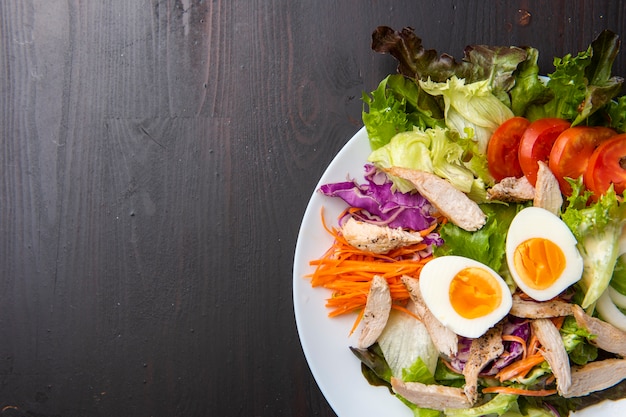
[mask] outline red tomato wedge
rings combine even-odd
[[[518,157],[518,149],[521,138],[526,128],[530,125],[530,121],[522,117],[512,117],[498,127],[489,140],[487,151],[487,156],[489,171],[496,181],[501,181],[503,178],[510,177],[520,178],[523,174]]]
[[[562,193],[567,196],[571,195],[571,185],[564,179],[567,178],[577,179],[585,173],[589,159],[596,148],[607,139],[618,134],[614,130],[604,127],[577,126],[566,129],[558,136],[552,147],[549,158],[549,168],[558,180],[560,187]]]
[[[586,187],[593,192],[596,197],[605,193],[611,184],[614,184],[614,189],[617,194],[621,195],[626,188],[626,134],[620,134],[614,136],[600,144],[594,151],[589,159],[588,165],[583,178]]]
[[[570,126],[570,122],[564,119],[552,118],[545,118],[534,121],[530,124],[524,132],[520,141],[518,156],[521,168],[528,181],[534,186],[536,182],[538,167],[538,161],[548,162],[550,153],[553,145],[558,136]]]

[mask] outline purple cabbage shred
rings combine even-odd
[[[504,341],[504,352],[481,372],[481,375],[491,376],[495,375],[504,368],[523,356],[523,347],[520,343],[513,341]],[[517,318],[509,316],[503,327],[502,335],[513,335],[519,337],[527,343],[530,336],[530,326],[527,320]],[[461,374],[469,357],[469,352],[472,339],[463,337],[459,337],[458,354],[452,359],[450,363],[453,369]]]
[[[365,183],[359,185],[356,180],[327,184],[320,186],[320,192],[327,196],[341,198],[352,207],[360,209],[358,212],[350,214],[340,220],[340,224],[347,220],[347,216],[352,216],[359,220],[393,228],[411,229],[417,231],[426,229],[437,220],[431,214],[432,206],[424,197],[417,193],[404,193],[391,191],[393,183],[387,178],[385,173],[378,170],[371,164],[365,164]],[[426,244],[441,245],[443,242],[437,233],[432,233],[423,239]]]

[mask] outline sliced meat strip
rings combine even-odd
[[[512,307],[510,311],[511,315],[522,318],[529,318],[533,319],[542,318],[547,318],[567,316],[572,314],[572,304],[562,301],[556,300],[540,302],[522,299],[518,294],[514,294]]]
[[[408,276],[403,276],[402,281],[409,292],[411,299],[414,303],[417,314],[424,324],[434,344],[440,353],[449,358],[455,356],[458,350],[458,336],[453,332],[442,324],[432,313],[425,304],[419,288],[419,280]]]
[[[392,376],[391,381],[392,389],[398,394],[419,407],[442,411],[452,408],[467,408],[472,405],[464,393],[463,389],[435,384],[428,385],[416,382],[405,382]]]
[[[520,177],[522,178],[508,177],[503,179],[491,188],[487,190],[487,198],[491,200],[496,200],[506,202],[510,202],[519,203],[533,200],[535,196],[535,189],[525,176]]]
[[[416,187],[417,191],[431,203],[437,210],[454,224],[463,229],[469,231],[475,231],[481,228],[486,222],[486,216],[482,211],[477,203],[472,200],[465,194],[456,188],[446,180],[436,175],[421,171],[397,167],[393,167],[386,171],[391,175],[410,181]]]
[[[463,370],[463,374],[466,380],[464,390],[467,397],[472,404],[476,402],[478,398],[477,386],[479,373],[492,361],[499,357],[504,351],[504,346],[502,340],[502,323],[498,323],[479,338],[473,339],[470,348],[469,357]]]
[[[421,242],[423,239],[419,232],[412,232],[406,231],[401,228],[393,228],[386,226],[382,226],[360,221],[350,217],[344,224],[341,229],[342,235],[350,245],[359,249],[370,252],[379,254],[383,254],[398,248],[415,244]]]
[[[558,181],[546,163],[542,161],[538,161],[539,166],[535,188],[535,194],[533,202],[534,206],[546,209],[556,215],[560,215],[563,199]]]
[[[606,389],[618,383],[626,378],[626,359],[607,359],[601,361],[593,362],[580,367],[574,367],[571,374],[572,382],[570,388],[565,392],[560,394],[566,398],[579,397],[584,396],[594,392]]]
[[[590,316],[585,313],[581,306],[575,305],[573,308],[573,314],[579,327],[584,328],[595,336],[590,342],[599,348],[609,352],[617,354],[626,358],[626,333],[610,324],[601,320]]]
[[[563,344],[561,336],[558,330],[551,320],[543,318],[531,321],[531,327],[542,346],[542,355],[550,367],[557,381],[557,389],[560,394],[569,391],[571,384],[571,372],[568,355]]]
[[[375,343],[385,327],[391,310],[392,299],[389,286],[385,278],[375,275],[372,280],[369,291],[362,319],[363,325],[360,336],[357,343],[358,347],[364,349]]]

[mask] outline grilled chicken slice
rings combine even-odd
[[[510,314],[517,317],[534,319],[541,318],[547,318],[567,316],[572,314],[572,304],[562,301],[556,300],[541,302],[522,299],[518,294],[514,294],[512,307],[510,311]]]
[[[365,349],[375,343],[385,327],[391,310],[392,299],[389,286],[385,278],[377,275],[372,279],[362,319],[363,325],[359,339],[357,344],[359,348]]]
[[[391,250],[421,242],[423,239],[419,232],[409,232],[399,228],[394,229],[387,226],[380,226],[350,218],[345,223],[341,229],[342,234],[349,244],[356,248],[366,251],[379,254],[387,253]]]
[[[587,315],[580,306],[574,305],[573,310],[573,314],[578,326],[584,328],[596,337],[589,341],[599,348],[609,352],[617,354],[626,358],[626,333],[610,324],[599,319]]]
[[[567,398],[586,396],[591,393],[609,388],[626,378],[626,359],[607,359],[602,361],[592,362],[580,367],[574,367],[571,374],[572,382],[570,388],[565,392],[560,394]]]
[[[417,314],[425,326],[437,350],[445,356],[449,358],[455,356],[458,350],[458,336],[453,332],[442,324],[439,320],[435,318],[431,311],[429,310],[424,301],[419,288],[419,280],[408,276],[403,276],[402,281],[409,292],[411,299],[414,303]]]
[[[469,357],[463,370],[463,374],[466,381],[464,391],[471,404],[475,403],[478,397],[477,387],[479,373],[492,361],[499,357],[504,351],[504,346],[502,342],[502,323],[498,323],[479,338],[473,339],[470,348]]]
[[[405,382],[392,376],[391,381],[392,390],[419,407],[442,411],[452,408],[467,408],[472,405],[461,388],[450,387],[434,384],[428,385],[416,382]]]
[[[533,200],[535,196],[535,189],[525,176],[520,177],[522,178],[508,177],[503,179],[487,191],[487,199],[507,202],[519,203]]]
[[[465,230],[470,231],[475,231],[481,228],[486,222],[486,216],[482,211],[476,202],[467,197],[464,193],[457,189],[446,180],[439,177],[433,174],[421,171],[397,167],[393,167],[386,171],[391,175],[410,181],[416,188],[419,193],[424,197],[443,215],[449,219],[452,223]]]
[[[551,320],[547,319],[536,319],[531,322],[531,326],[538,339],[542,346],[541,354],[549,365],[556,379],[558,392],[562,395],[570,390],[571,382],[571,371],[568,356],[564,346],[562,339],[558,330]]]
[[[535,188],[535,194],[533,202],[533,205],[547,210],[558,216],[560,215],[563,199],[558,181],[546,163],[542,161],[538,161],[539,166]]]

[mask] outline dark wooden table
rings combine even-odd
[[[427,46],[460,58],[466,44],[532,45],[539,49],[542,72],[552,71],[552,57],[581,51],[606,27],[626,37],[626,1],[448,1],[163,0],[68,1],[1,0],[0,5],[0,416],[72,417],[79,416],[334,416],[311,376],[299,343],[292,303],[292,263],[298,228],[312,190],[331,158],[361,126],[362,91],[371,91],[396,65],[391,57],[376,54],[370,50],[371,33],[377,25],[412,26]],[[615,73],[626,77],[626,50],[616,60]]]

